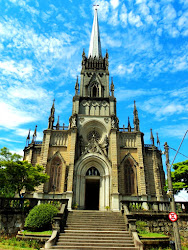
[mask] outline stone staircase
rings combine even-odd
[[[56,245],[50,248],[53,249],[123,249],[138,250],[139,248],[135,247],[132,237],[128,231],[126,231],[126,227],[123,216],[117,212],[109,212],[78,210],[73,211],[69,212],[67,221],[66,226],[63,233],[60,233],[58,241]]]

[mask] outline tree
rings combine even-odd
[[[185,161],[174,164],[173,163],[173,167],[174,171],[172,172],[171,173],[172,178],[173,188],[175,192],[176,193],[180,192],[179,191],[184,189],[188,191],[188,160]]]
[[[28,191],[35,191],[35,187],[39,186],[41,183],[45,183],[49,178],[47,174],[43,172],[44,168],[38,164],[37,163],[34,167],[31,163],[28,163],[28,161],[22,161],[19,159],[23,158],[19,155],[14,153],[14,154],[11,153],[8,148],[5,147],[0,150],[0,195],[4,197],[14,197],[15,193],[18,193],[20,198],[21,196],[21,192],[24,188]]]

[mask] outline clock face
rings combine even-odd
[[[89,132],[87,136],[88,141],[90,141],[92,138],[96,140],[94,141],[99,141],[100,137],[100,135],[97,131],[93,130]]]

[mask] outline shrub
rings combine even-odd
[[[52,205],[50,204],[41,204],[39,205],[34,207],[29,213],[26,219],[25,223],[25,227],[30,230],[33,231],[40,231],[44,230],[51,229],[51,225],[52,219],[58,212],[58,209]]]
[[[137,231],[140,233],[145,233],[146,231],[146,229],[145,229],[147,225],[148,224],[144,221],[142,221],[138,220],[137,222],[136,220]]]

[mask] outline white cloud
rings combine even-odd
[[[188,23],[188,11],[187,11],[183,13],[181,17],[180,15],[180,18],[179,18],[177,23],[178,27],[178,28],[180,31],[186,29],[187,31]]]
[[[119,64],[114,70],[113,69],[111,73],[114,74],[120,75],[121,77],[121,75],[130,74],[133,72],[135,65],[135,63],[132,63],[128,65]]]
[[[49,94],[46,90],[39,87],[31,88],[28,87],[30,86],[22,87],[17,87],[13,86],[15,87],[10,87],[8,90],[8,94],[10,98],[15,98],[31,100],[47,100],[49,96],[50,92]]]
[[[164,7],[163,12],[163,20],[167,21],[171,21],[175,19],[177,15],[176,12],[176,11],[172,5],[170,4],[168,4],[168,5]]]
[[[111,4],[114,9],[118,7],[119,5],[119,0],[110,0],[110,2]]]
[[[149,15],[150,11],[148,7],[145,3],[143,3],[139,5],[139,10],[142,14],[146,16]]]
[[[121,10],[120,15],[120,19],[124,26],[126,27],[127,25],[127,20],[128,16],[127,13],[127,9],[125,5],[126,4],[123,4]]]
[[[22,124],[24,124],[35,121],[36,119],[30,112],[30,114],[25,111],[20,110],[2,101],[0,101],[0,117],[4,118],[0,120],[0,126],[7,128],[14,128],[19,126]]]
[[[131,25],[136,25],[134,26],[139,27],[143,25],[143,23],[142,23],[139,15],[134,15],[132,11],[128,14],[128,20]]]
[[[18,143],[22,143],[22,141],[15,140],[7,138],[5,138],[1,137],[0,140],[0,141],[11,142]]]
[[[80,5],[79,7],[81,15],[83,18],[87,18],[88,17],[85,11],[84,6],[85,5]]]
[[[26,78],[31,77],[33,73],[33,69],[32,65],[30,61],[26,60],[19,62],[17,62],[13,60],[8,60],[10,61],[0,61],[0,69],[1,69],[3,74],[6,75],[8,75],[12,74],[21,78]]]
[[[182,190],[176,195],[175,196],[175,201],[180,201],[185,202],[183,201],[188,201],[188,192],[186,190]]]
[[[109,16],[108,17],[110,4],[109,2],[104,0],[100,0],[96,1],[94,0],[94,2],[93,0],[94,4],[101,6],[98,8],[99,20],[105,21],[108,20]]]
[[[119,24],[118,17],[118,11],[113,11],[110,19],[109,20],[109,24],[111,24],[113,26],[117,26]]]

